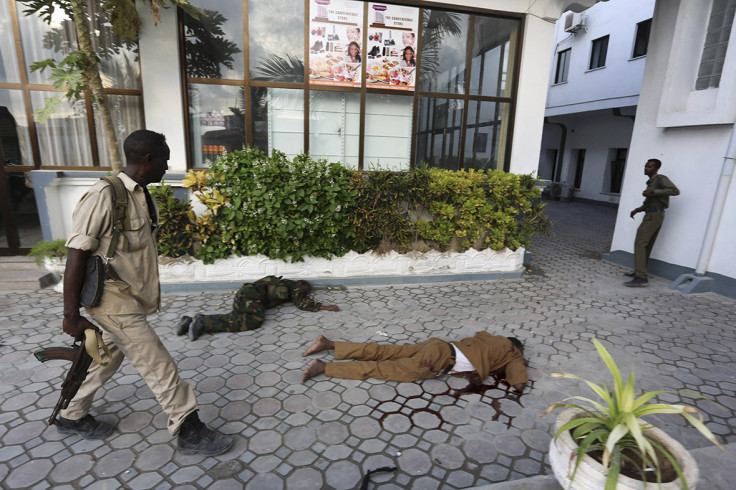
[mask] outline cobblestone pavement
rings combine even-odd
[[[521,279],[492,281],[316,290],[315,299],[340,306],[341,312],[301,312],[289,304],[268,312],[263,328],[247,333],[206,335],[194,343],[174,335],[173,325],[182,313],[228,310],[232,293],[210,292],[164,295],[162,311],[150,320],[197,393],[203,420],[236,438],[234,449],[216,458],[178,455],[166,428],[166,419],[148,388],[127,362],[99,394],[92,413],[118,426],[105,441],[86,441],[46,426],[67,362],[55,361],[42,365],[31,354],[38,347],[69,343],[60,330],[61,296],[51,291],[0,295],[0,488],[159,488],[354,489],[368,469],[396,465],[397,472],[372,476],[376,488],[448,489],[469,487],[549,473],[546,454],[555,415],[539,416],[550,404],[572,394],[589,394],[580,384],[547,376],[556,370],[577,373],[600,382],[609,378],[590,341],[598,337],[624,369],[636,369],[639,389],[693,390],[720,403],[694,402],[704,413],[708,425],[724,442],[736,443],[736,301],[709,293],[686,296],[668,289],[668,282],[652,277],[648,289],[623,288],[623,268],[600,261],[600,253],[608,251],[615,217],[613,208],[585,204],[552,202],[548,212],[556,223],[552,235],[534,239],[532,271]],[[461,338],[482,329],[521,338],[526,342],[532,382],[520,398],[509,394],[503,383],[490,379],[486,391],[461,394],[467,383],[458,378],[409,383],[329,379],[323,376],[301,385],[301,376],[309,361],[300,355],[320,332],[336,340],[412,342],[432,337]],[[663,416],[655,422],[691,450],[711,444],[675,416]]]

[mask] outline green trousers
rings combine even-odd
[[[646,212],[642,221],[637,231],[634,247],[635,263],[634,273],[635,277],[644,279],[647,278],[647,267],[650,255],[655,242],[662,225],[665,215],[665,211],[658,211],[654,212]]]

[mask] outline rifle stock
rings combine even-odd
[[[71,361],[72,365],[69,370],[61,386],[61,394],[52,414],[48,421],[48,425],[58,425],[57,416],[61,409],[67,408],[71,400],[73,399],[82,383],[85,380],[92,358],[87,352],[83,343],[78,343],[75,341],[71,347],[50,347],[40,349],[34,352],[34,356],[41,362],[45,362],[49,360],[64,360]]]

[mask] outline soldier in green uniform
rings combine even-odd
[[[625,274],[633,279],[623,284],[629,287],[644,287],[648,285],[647,272],[647,266],[651,252],[665,216],[665,210],[669,205],[669,196],[677,196],[681,192],[665,175],[657,174],[662,162],[657,159],[651,159],[646,162],[644,173],[649,177],[646,190],[641,194],[646,198],[641,206],[631,211],[630,216],[632,220],[637,213],[644,211],[645,215],[637,231],[634,247],[635,263],[634,272]]]
[[[190,316],[183,316],[176,328],[177,335],[184,335],[188,333],[190,340],[197,340],[202,333],[237,332],[256,329],[263,323],[266,309],[282,304],[288,301],[292,301],[296,307],[302,310],[315,312],[320,310],[339,311],[338,307],[334,305],[323,305],[319,302],[314,301],[309,295],[311,287],[305,280],[294,281],[273,276],[268,276],[251,283],[245,283],[237,292],[234,298],[232,311],[228,314],[196,315],[193,321]]]

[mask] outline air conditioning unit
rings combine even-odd
[[[574,33],[581,29],[585,27],[585,14],[581,13],[568,12],[564,18],[564,31]]]

